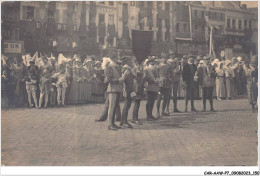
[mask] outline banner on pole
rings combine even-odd
[[[148,31],[132,30],[132,49],[133,53],[136,58],[138,62],[138,63],[142,63],[150,53],[151,48],[151,44],[153,35],[153,32],[152,31]]]

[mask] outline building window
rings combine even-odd
[[[99,14],[99,23],[105,22],[105,15],[103,14]]]
[[[109,5],[112,6],[114,6],[114,2],[113,1],[109,1]]]
[[[159,29],[159,31],[162,27],[162,19],[160,17],[159,19],[157,14],[157,26]]]
[[[40,22],[36,22],[36,28],[39,29],[40,27]]]
[[[99,4],[105,5],[105,1],[100,1]]]
[[[148,1],[148,5],[147,5],[149,8],[153,8],[153,2],[152,1]]]
[[[239,20],[239,29],[242,29],[242,20]]]
[[[176,32],[180,32],[180,26],[178,22],[176,25]]]
[[[73,25],[73,31],[77,31],[77,26],[75,25]]]
[[[139,3],[139,7],[144,7],[144,2],[143,1],[139,1],[141,2],[137,2]]]
[[[198,25],[196,23],[195,25],[195,30],[199,29],[198,28]]]
[[[54,11],[49,9],[48,10],[48,18],[54,18]]]
[[[251,29],[252,28],[251,19],[249,22],[249,29]]]
[[[66,30],[66,24],[63,24],[63,30]]]
[[[104,45],[104,41],[105,41],[103,36],[99,36],[99,43],[102,45]]]
[[[165,10],[169,11],[170,9],[170,3],[169,2],[165,2]]]
[[[11,29],[4,31],[6,32],[4,36],[8,37],[7,38],[7,40],[19,40],[19,31],[20,33],[19,29]]]
[[[247,28],[247,20],[244,20],[244,28]]]
[[[210,12],[208,12],[208,16],[210,20],[212,17],[212,13]]]
[[[236,20],[234,19],[232,19],[232,28],[235,29],[236,29]]]
[[[15,20],[19,18],[18,15],[17,11],[18,13],[17,9],[13,8],[7,8],[4,13],[6,15],[3,15],[4,18],[10,20]]]
[[[187,24],[183,24],[184,32],[187,33]]]
[[[196,10],[194,10],[194,15],[196,19],[197,17],[197,15],[198,11]]]
[[[150,14],[147,18],[147,23],[149,27],[149,30],[152,30],[153,20],[151,15]]]
[[[201,11],[201,18],[204,18],[204,11]]]
[[[157,2],[157,9],[162,9],[162,2],[158,1]]]
[[[216,12],[214,12],[213,19],[218,19],[218,13]]]
[[[109,17],[108,21],[109,19],[109,24],[114,24],[114,15],[110,15],[107,17]]]
[[[140,30],[143,30],[144,28],[144,20],[140,12],[138,15],[138,23],[140,27]]]
[[[131,1],[131,6],[135,6],[135,1]]]
[[[58,24],[57,27],[58,30],[61,30],[62,27],[61,24]]]
[[[221,13],[220,16],[220,20],[224,20],[224,14]]]
[[[26,16],[27,14],[27,20],[33,20],[34,18],[34,8],[35,7],[27,6],[27,11]]]
[[[230,18],[227,18],[227,28],[230,28]]]

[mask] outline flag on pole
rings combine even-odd
[[[40,67],[41,63],[40,62],[40,58],[38,56],[38,51],[37,51],[32,58],[32,59],[35,63],[36,66]]]
[[[105,70],[106,66],[111,62],[112,62],[110,58],[106,57],[103,57],[102,61],[103,59],[103,61],[101,65],[102,70]]]
[[[53,42],[53,47],[57,46],[57,44],[56,40],[54,41]]]
[[[67,62],[67,57],[66,59],[62,53],[60,53],[58,57],[58,65],[63,64],[61,63]]]
[[[8,58],[2,54],[1,60],[2,58],[3,65],[6,65],[6,60],[7,62]]]
[[[73,48],[77,47],[77,43],[75,42],[72,43],[72,48]]]
[[[132,49],[133,53],[137,60],[139,64],[143,62],[150,53],[151,48],[151,44],[153,33],[152,31],[148,31],[132,30]]]

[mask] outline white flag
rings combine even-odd
[[[67,62],[67,57],[66,59],[62,53],[60,53],[58,57],[58,65],[63,64],[61,63]]]

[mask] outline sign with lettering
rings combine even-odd
[[[23,41],[5,41],[4,44],[4,53],[22,53],[24,45]]]
[[[111,14],[115,14],[116,12],[116,10],[115,9],[107,8],[98,8],[98,12],[101,13]]]
[[[242,46],[238,44],[236,44],[232,47],[235,49],[242,49]]]

